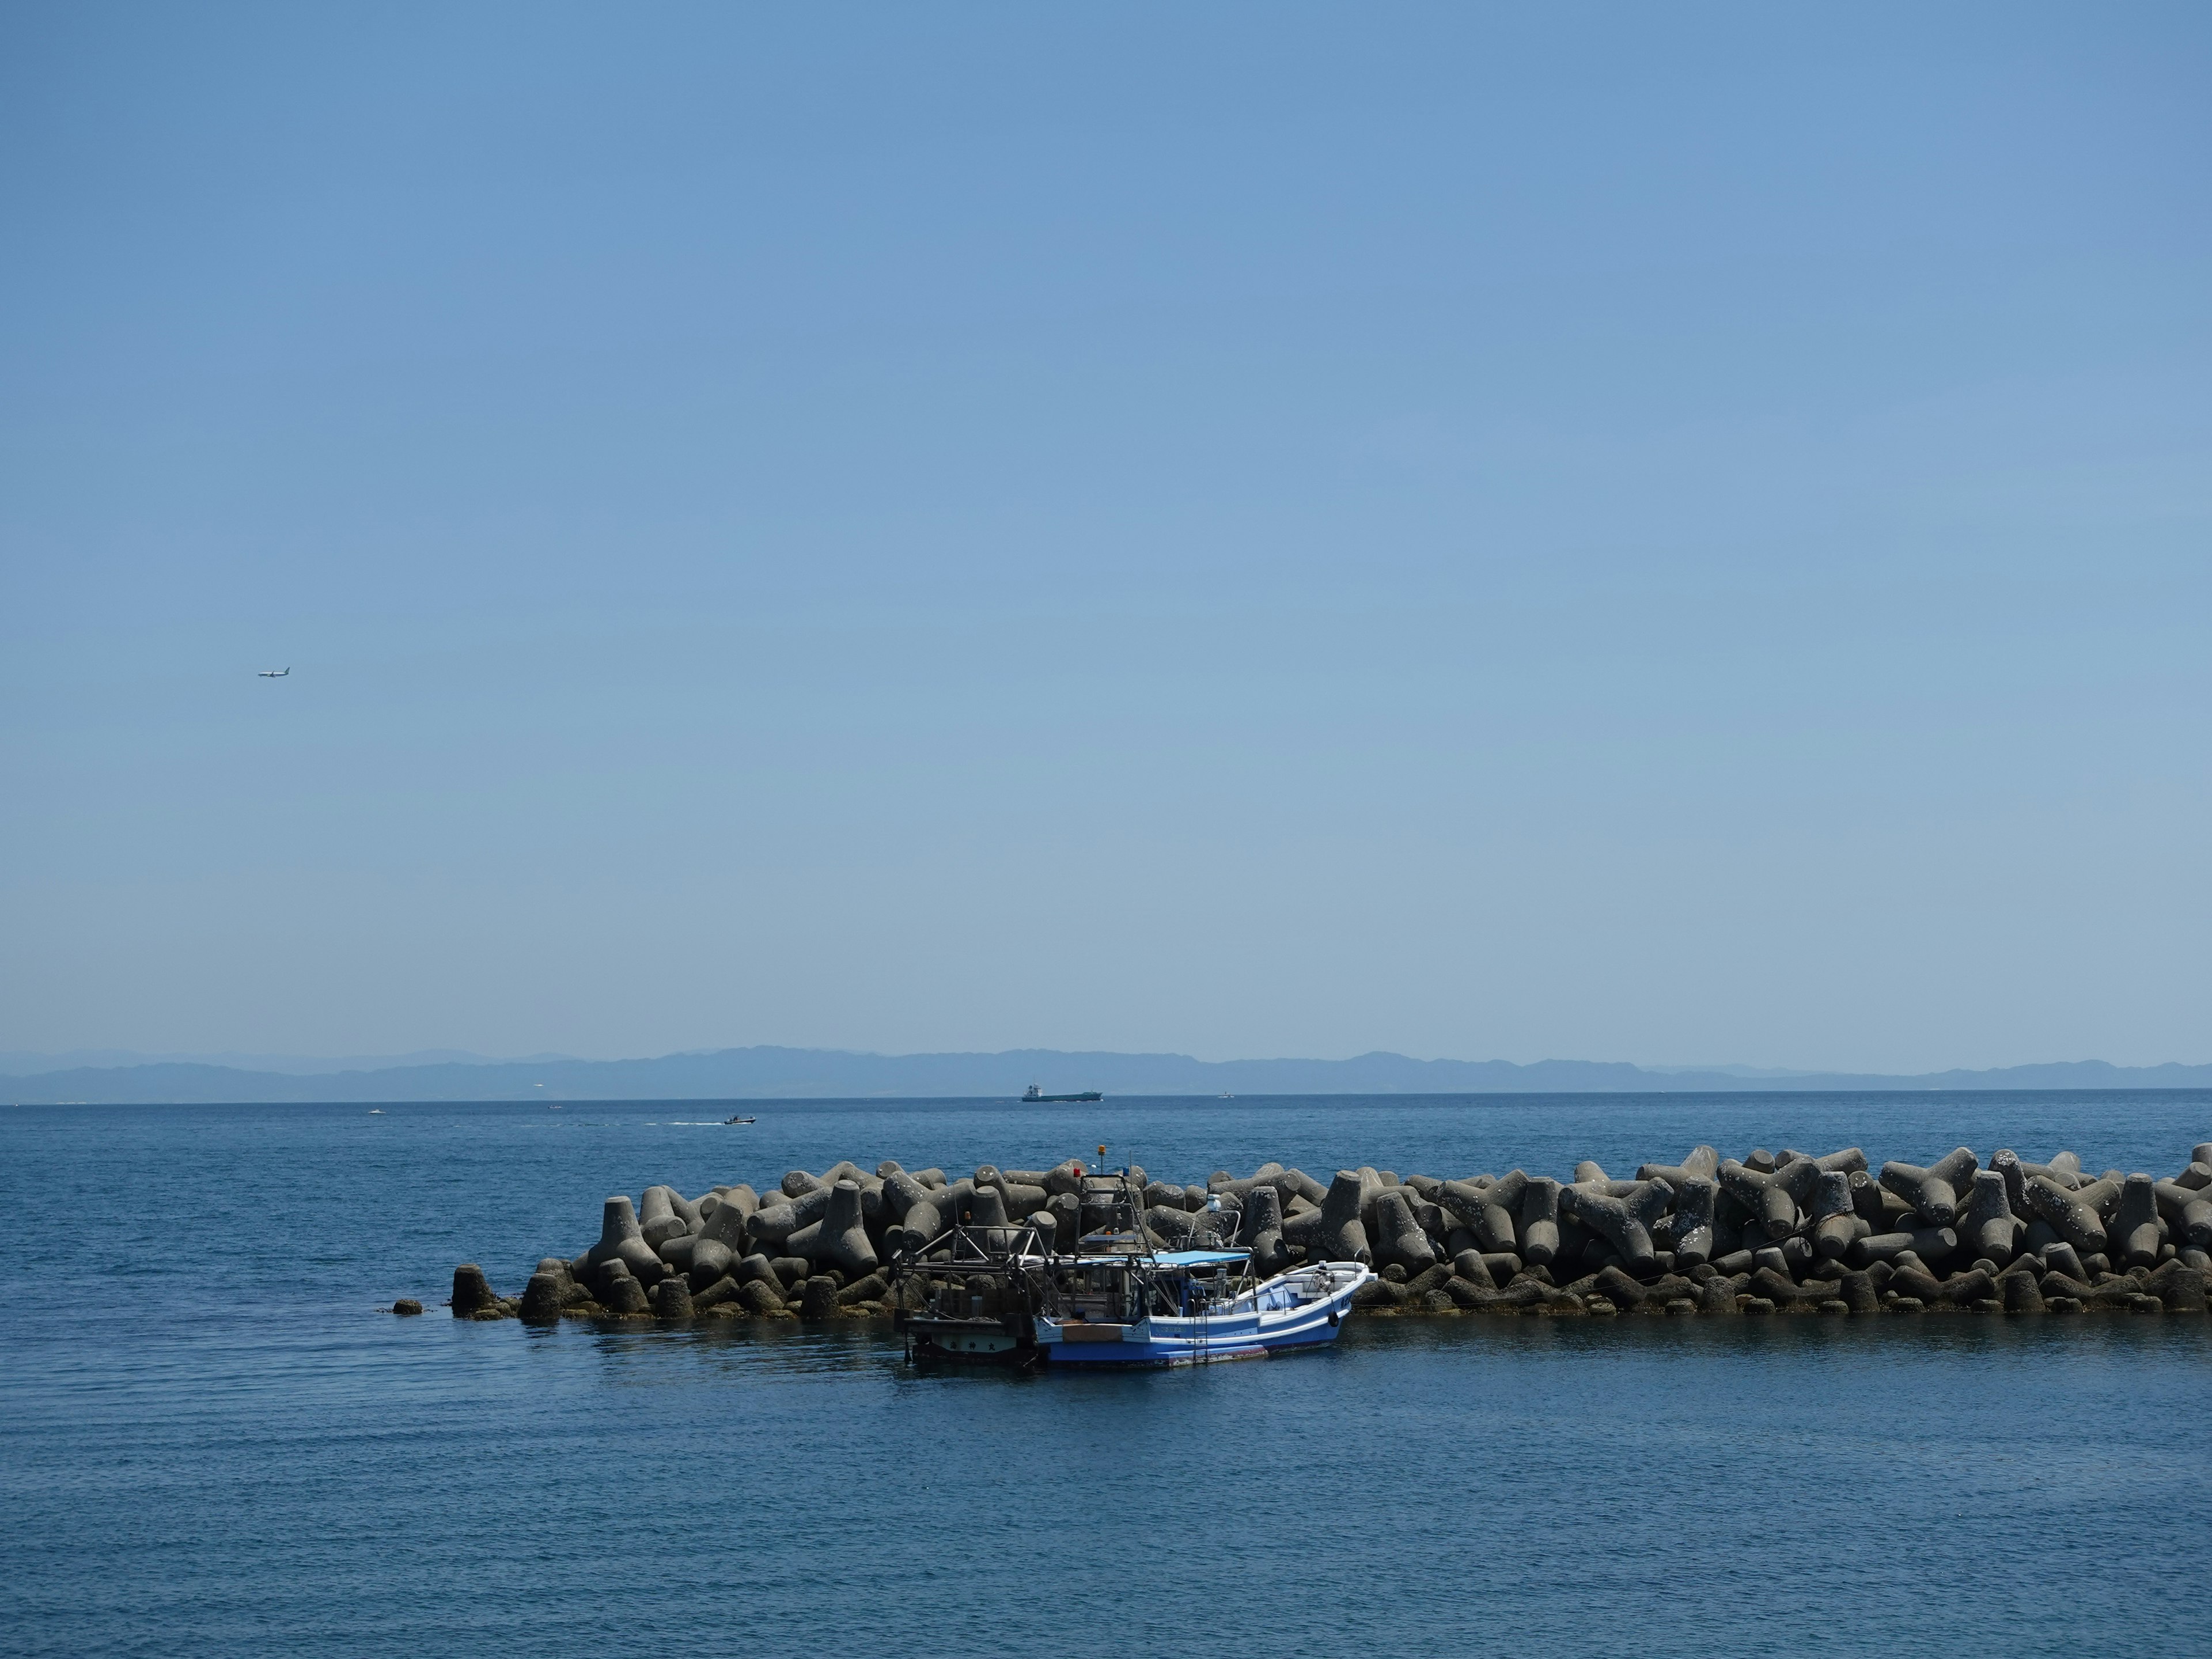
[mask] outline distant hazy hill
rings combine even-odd
[[[0,1100],[25,1104],[562,1099],[710,1099],[1015,1097],[1033,1081],[1050,1093],[1095,1088],[1111,1095],[1471,1093],[2212,1088],[2212,1065],[2122,1067],[2095,1060],[1908,1076],[1812,1073],[1743,1075],[1732,1071],[1650,1071],[1624,1062],[1420,1060],[1381,1051],[1344,1060],[1268,1060],[1203,1062],[1184,1055],[1018,1050],[1002,1053],[888,1055],[757,1046],[646,1060],[595,1061],[567,1059],[409,1065],[305,1075],[186,1062],[81,1067],[0,1079]]]

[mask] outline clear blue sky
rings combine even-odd
[[[0,12],[0,1048],[634,1053],[758,1042],[905,1049],[1026,1045],[1868,1066],[2212,1057],[2212,9],[2175,7],[101,7],[52,3]]]

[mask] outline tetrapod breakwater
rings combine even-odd
[[[1757,1149],[1735,1158],[1700,1144],[1674,1164],[1644,1164],[1623,1179],[1586,1160],[1564,1177],[1521,1170],[1449,1177],[1362,1167],[1336,1170],[1327,1182],[1275,1163],[1178,1184],[1129,1167],[1146,1236],[1158,1249],[1242,1247],[1262,1276],[1307,1261],[1358,1260],[1379,1270],[1357,1304],[1374,1315],[1602,1317],[1626,1315],[2205,1314],[2212,1259],[2212,1142],[2202,1143],[2172,1176],[2110,1170],[2093,1174],[2065,1150],[2037,1163],[2000,1147],[1985,1158],[1962,1146],[1927,1164],[1870,1161],[1856,1146],[1819,1154]],[[477,1263],[456,1268],[450,1307],[456,1318],[529,1321],[865,1320],[923,1304],[951,1266],[930,1250],[951,1227],[1031,1227],[1057,1251],[1073,1251],[1081,1235],[1083,1163],[1073,1159],[1044,1171],[981,1165],[969,1174],[842,1162],[817,1174],[794,1169],[767,1192],[733,1183],[690,1198],[665,1184],[605,1200],[598,1240],[576,1255],[540,1259],[519,1295],[501,1296]]]

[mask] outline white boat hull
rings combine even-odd
[[[1036,1348],[1054,1365],[1172,1366],[1263,1357],[1333,1342],[1355,1294],[1374,1274],[1361,1264],[1344,1261],[1293,1270],[1265,1282],[1227,1305],[1196,1317],[1156,1316],[1121,1326],[1064,1322],[1041,1315],[1035,1320]]]

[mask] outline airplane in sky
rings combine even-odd
[[[289,665],[283,669],[276,671],[258,671],[258,677],[264,678],[282,678],[289,676],[290,671]]]

